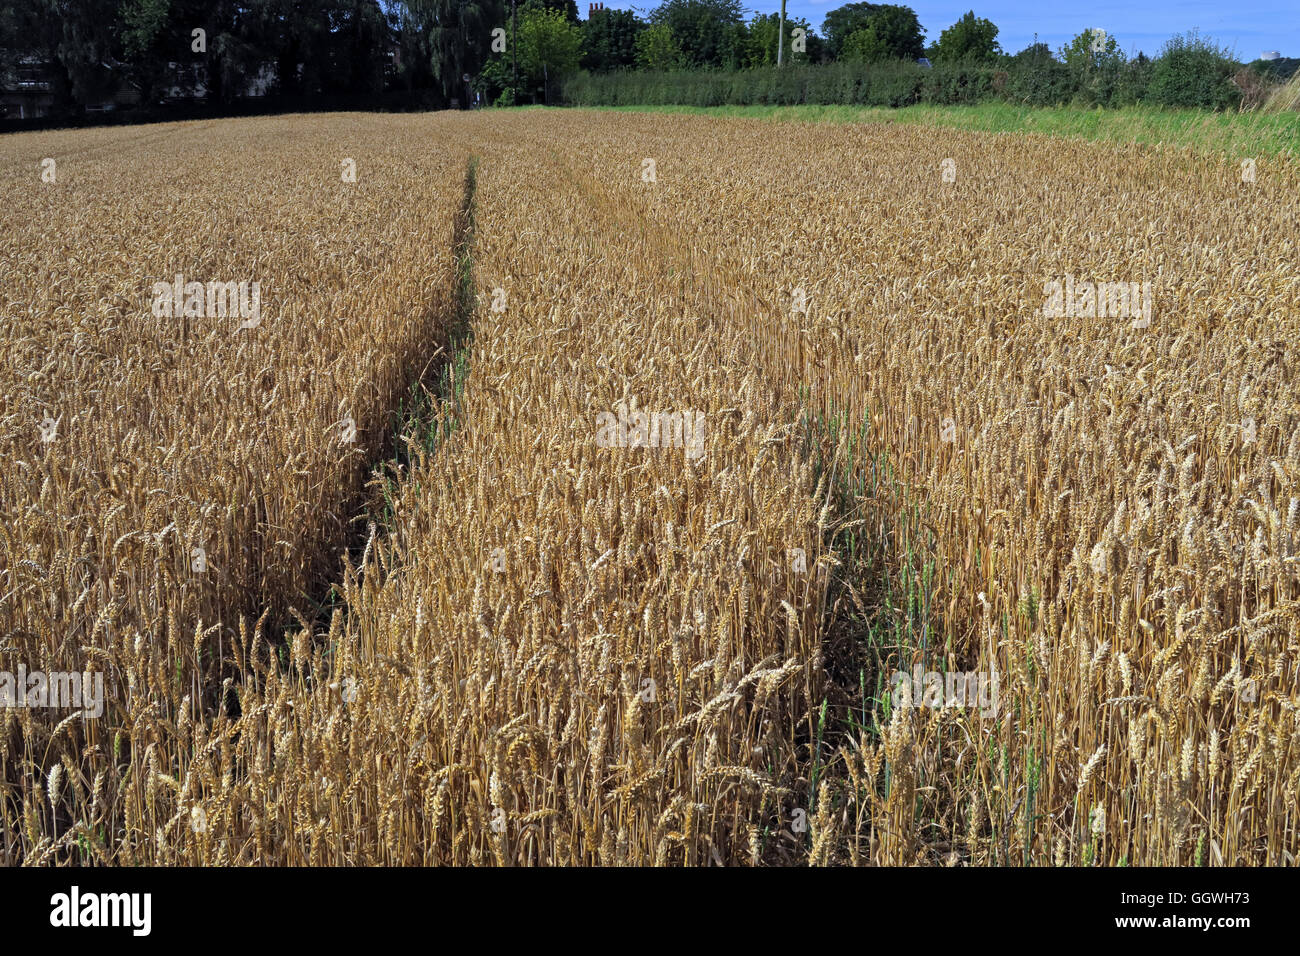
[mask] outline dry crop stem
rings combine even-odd
[[[64,747],[63,816],[50,815],[38,723],[6,715],[5,854],[37,863],[80,837],[103,862],[224,863],[1293,863],[1296,846],[1297,467],[1296,320],[1295,171],[1266,163],[1244,184],[1234,157],[900,127],[796,127],[682,117],[573,113],[365,119],[384,135],[389,171],[371,201],[403,222],[384,234],[411,301],[428,298],[428,277],[412,264],[450,247],[450,216],[402,203],[430,189],[450,203],[464,150],[480,155],[475,256],[475,339],[453,432],[434,455],[419,453],[397,489],[391,522],[340,575],[345,611],[288,642],[288,666],[267,666],[246,628],[223,675],[239,693],[239,714],[182,705],[160,654],[144,669],[130,643],[102,641],[102,659],[140,687],[106,723],[132,745],[119,760],[107,735]],[[0,613],[43,621],[48,645],[82,585],[47,585],[45,570],[79,551],[58,528],[79,513],[130,531],[149,502],[82,496],[70,463],[47,490],[5,465],[5,590],[23,588]],[[1068,273],[1082,281],[1151,281],[1157,296],[1152,323],[1043,317],[1044,283]],[[705,450],[600,446],[596,416],[631,398],[648,412],[703,411]],[[903,708],[887,694],[891,669],[997,672],[999,710]],[[97,555],[142,607],[176,599],[171,580],[127,547]],[[32,281],[7,300],[50,341],[98,341]],[[305,573],[184,605],[195,618],[229,620],[291,594]],[[59,240],[101,260],[105,291],[140,267],[106,235],[103,215]],[[7,387],[4,423],[42,402],[78,402],[88,371]],[[266,185],[282,219],[310,195],[228,158],[227,176]],[[112,176],[128,132],[65,135]],[[238,405],[190,433],[178,411],[159,433],[177,442],[258,419]],[[353,119],[293,120],[303,151],[336,142]],[[133,408],[115,377],[91,405],[129,436]],[[331,525],[294,523],[296,555],[314,561],[347,514]],[[335,294],[394,304],[390,287],[339,269]],[[280,125],[216,123],[265,158]],[[265,433],[280,443],[333,410],[307,405]],[[303,283],[327,267],[302,246],[276,260]],[[367,420],[377,427],[408,380],[394,374],[378,389]],[[177,395],[201,392],[197,357],[165,379]],[[410,347],[395,329],[376,338],[369,369]],[[32,165],[51,141],[19,137],[1,147]],[[315,514],[296,487],[270,495],[287,516]],[[275,351],[281,376],[303,375],[309,349]],[[425,248],[400,241],[407,217],[436,234]],[[203,489],[202,455],[196,459],[172,494]],[[429,132],[458,137],[459,148],[425,158]],[[324,493],[341,502],[357,475],[329,479]],[[175,203],[174,170],[146,189]],[[84,438],[76,461],[116,461]],[[144,220],[140,204],[120,196],[113,215]],[[866,551],[842,551],[846,530],[866,537]],[[790,312],[794,286],[806,291],[807,314]],[[109,192],[102,180],[82,198],[89,209]],[[642,181],[642,158],[656,158],[656,182]],[[222,453],[208,481],[241,457]],[[863,422],[865,446],[841,440]],[[799,423],[845,422],[838,434]]]
[[[290,700],[301,723],[292,740],[306,766],[334,769],[306,798],[317,832],[276,831],[289,860],[403,863],[701,863],[790,858],[800,853],[785,807],[805,804],[808,784],[798,770],[808,736],[806,690],[821,681],[812,637],[820,611],[817,517],[806,473],[762,383],[748,374],[746,356],[699,334],[701,316],[689,286],[640,241],[606,232],[582,195],[519,144],[489,139],[490,126],[477,146],[486,156],[479,178],[475,262],[480,290],[471,370],[462,394],[468,418],[438,453],[414,464],[388,538],[377,543],[359,580],[349,572],[331,683],[355,682],[355,700],[267,685],[259,717],[239,722],[240,747],[270,747],[280,731],[276,718]],[[707,409],[703,455],[692,461],[686,448],[602,448],[596,444],[596,417],[624,397],[649,410]],[[268,761],[265,793],[250,793],[260,819],[277,811],[264,800],[295,784]],[[792,573],[786,550],[806,548],[808,571]],[[339,812],[326,796],[334,784],[349,797]],[[496,288],[505,291],[505,311],[491,311]],[[519,210],[528,210],[531,230],[518,229]]]
[[[0,510],[4,551],[0,561],[0,670],[102,670],[110,714],[103,720],[75,721],[51,740],[58,719],[31,710],[3,711],[0,812],[6,822],[0,859],[45,858],[78,825],[86,842],[138,844],[143,760],[172,775],[179,757],[174,729],[212,709],[234,658],[255,650],[240,635],[245,617],[289,623],[335,577],[371,460],[382,450],[391,411],[439,345],[452,276],[451,227],[463,180],[464,153],[426,144],[446,129],[434,120],[415,131],[396,118],[321,117],[11,136],[0,147],[4,194],[3,375],[0,396]],[[153,282],[259,282],[261,323],[245,328],[242,316],[162,318],[153,315]],[[41,795],[45,771],[61,759],[98,802],[135,802],[93,821],[74,785],[57,801]],[[56,160],[55,183],[41,182],[42,157]],[[342,159],[358,164],[356,183],[343,182]],[[42,440],[45,419],[56,422],[53,440]],[[357,432],[351,443],[344,432],[349,417]],[[135,793],[117,792],[129,775]]]
[[[685,262],[706,276],[716,299],[743,288],[766,321],[764,378],[790,395],[807,386],[819,411],[869,423],[867,443],[895,467],[909,501],[924,505],[925,527],[887,560],[896,568],[928,567],[929,655],[950,669],[996,669],[1003,681],[999,720],[953,710],[897,711],[878,739],[850,740],[840,756],[851,782],[834,799],[844,831],[835,851],[855,860],[1114,863],[1293,862],[1296,849],[1297,730],[1295,720],[1297,454],[1296,395],[1288,370],[1296,338],[1295,171],[1279,162],[1252,183],[1241,182],[1237,158],[1056,142],[1026,156],[1023,138],[897,130],[782,127],[626,118],[593,126],[576,117],[548,133],[568,145],[567,160],[604,187],[629,224],[647,217],[669,236],[690,236]],[[1135,328],[1126,320],[1045,318],[1043,283],[1066,273],[1084,279],[1152,281],[1157,301],[1151,327]],[[903,800],[862,785],[882,750]],[[635,165],[637,156],[659,156],[655,189],[610,171]],[[793,334],[788,319],[793,286],[803,287],[812,306]],[[892,662],[908,670],[922,651],[904,646]],[[956,182],[940,179],[946,158],[955,160]],[[952,417],[956,441],[942,441],[942,422]],[[663,255],[682,257],[685,243],[666,242]]]

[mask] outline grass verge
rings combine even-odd
[[[1029,133],[1116,143],[1163,144],[1189,147],[1202,152],[1224,152],[1234,157],[1281,156],[1300,162],[1300,113],[1218,113],[1138,107],[1105,110],[1068,107],[1034,107],[998,102],[968,106],[919,105],[897,108],[823,105],[690,107],[670,106],[594,107],[598,110],[690,114],[729,118],[748,118],[779,122],[843,123],[899,123],[998,133]]]

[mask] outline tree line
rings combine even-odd
[[[666,0],[643,17],[631,10],[593,9],[584,21],[574,0],[146,0],[0,0],[0,88],[9,107],[23,90],[41,92],[51,115],[74,115],[116,98],[142,110],[196,102],[219,108],[260,95],[303,106],[349,96],[355,104],[433,106],[543,102],[693,101],[866,102],[964,101],[984,95],[1016,96],[1026,102],[1082,101],[1103,106],[1142,101],[1226,109],[1249,98],[1253,75],[1262,89],[1295,71],[1295,60],[1250,64],[1249,76],[1227,51],[1196,35],[1175,38],[1154,58],[1127,54],[1102,30],[1085,30],[1056,52],[1039,42],[1013,54],[1001,49],[996,25],[970,11],[928,41],[915,12],[905,5],[852,2],[828,11],[818,31],[803,18],[746,12],[739,0]],[[779,62],[790,72],[774,81],[768,75]]]

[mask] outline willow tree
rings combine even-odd
[[[479,73],[491,50],[492,31],[499,27],[509,32],[503,0],[406,0],[398,18],[404,30],[408,28],[420,31],[432,76],[447,101],[464,94],[462,75]]]

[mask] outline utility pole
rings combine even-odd
[[[513,79],[512,84],[512,101],[511,105],[518,105],[518,82],[517,59],[517,0],[512,0],[512,38],[511,42]]]
[[[786,6],[786,0],[782,0],[781,5],[778,41],[778,55],[777,64],[779,68],[783,62],[783,47],[784,25]]]

